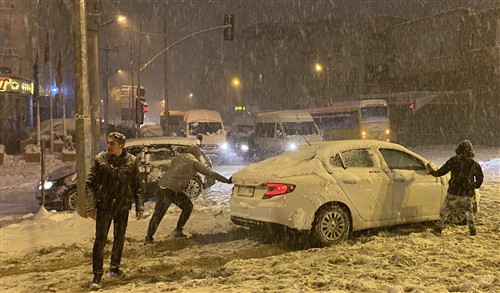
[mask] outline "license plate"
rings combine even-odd
[[[239,186],[238,189],[237,194],[240,196],[245,196],[252,197],[254,193],[254,187],[243,186]]]

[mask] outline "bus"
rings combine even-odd
[[[386,100],[379,100],[361,100],[337,102],[327,107],[314,108],[305,110],[310,113],[319,129],[322,131],[323,141],[354,139],[373,139],[377,140],[390,141],[390,126],[388,106]]]

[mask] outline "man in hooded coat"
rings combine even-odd
[[[475,194],[475,189],[480,188],[484,178],[482,169],[478,162],[473,159],[475,155],[471,142],[468,140],[463,140],[458,146],[455,151],[456,155],[450,158],[442,167],[437,170],[432,170],[429,165],[429,174],[435,177],[439,177],[451,172],[447,194],[446,198],[440,212],[440,218],[434,229],[434,233],[440,235],[450,212],[454,207],[459,206],[465,213],[467,223],[471,237],[477,235],[474,218],[472,202],[472,198]]]
[[[170,166],[163,175],[158,183],[160,187],[164,192],[159,194],[156,200],[155,210],[149,224],[145,241],[146,244],[153,242],[153,236],[157,228],[172,202],[182,210],[175,229],[173,232],[173,237],[183,237],[187,236],[183,232],[183,228],[189,218],[193,208],[192,200],[184,193],[189,181],[199,172],[204,175],[215,179],[221,182],[230,184],[231,180],[209,169],[198,160],[202,154],[199,146],[190,146],[186,153],[177,155],[173,158]]]

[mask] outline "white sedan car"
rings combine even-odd
[[[345,240],[352,231],[415,222],[435,220],[439,219],[439,211],[447,193],[449,174],[438,178],[428,175],[426,168],[428,160],[398,144],[372,140],[352,140],[314,143],[246,167],[231,176],[234,186],[230,201],[231,220],[236,224],[249,227],[268,225],[284,226],[299,231],[309,231],[313,241],[320,246],[336,244]],[[463,222],[465,215],[457,209],[450,216],[449,221],[455,223]]]

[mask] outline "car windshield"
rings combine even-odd
[[[178,154],[185,153],[190,146],[191,145],[165,144],[149,144],[145,145],[138,145],[130,146],[126,148],[128,152],[136,156],[140,159],[156,165],[160,165],[169,164],[173,157]],[[201,162],[211,168],[209,161],[205,154],[202,151]]]
[[[283,122],[284,132],[285,130],[286,135],[317,135],[318,131],[315,124],[311,121],[312,122]]]
[[[206,134],[213,134],[217,133],[222,130],[222,124],[219,122],[191,122],[193,123],[189,123],[189,135],[194,135],[201,134],[205,135]]]
[[[362,108],[361,111],[361,120],[363,121],[378,120],[386,120],[388,119],[387,108],[383,106],[379,106],[381,107],[370,107]]]
[[[252,125],[236,125],[234,131],[236,132],[249,133],[253,131],[254,130],[254,126]]]

